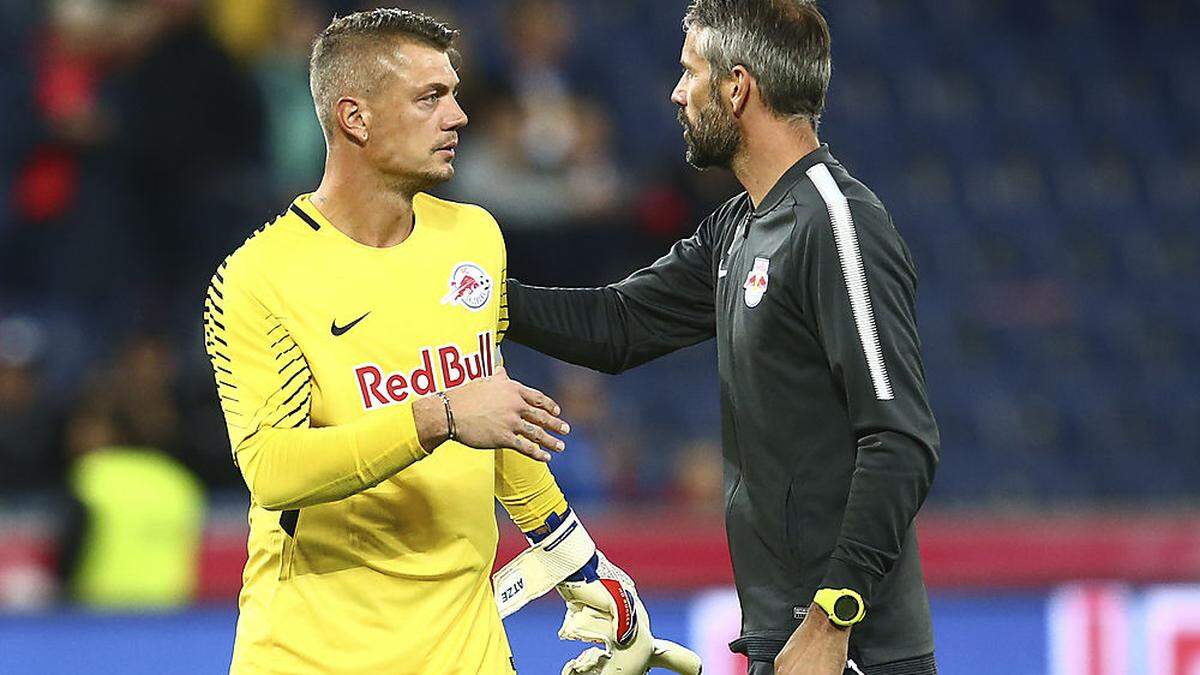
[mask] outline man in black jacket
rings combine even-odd
[[[747,191],[727,202],[660,260],[619,283],[597,289],[543,289],[509,281],[509,338],[558,358],[614,374],[683,347],[717,337],[721,396],[727,532],[743,616],[742,635],[730,647],[749,656],[751,675],[935,674],[930,613],[919,561],[913,520],[929,489],[938,459],[939,434],[928,404],[914,315],[916,277],[909,252],[877,196],[848,174],[815,135],[831,72],[829,29],[815,4],[801,0],[694,0],[686,16],[681,78],[673,93],[693,166],[730,168]]]

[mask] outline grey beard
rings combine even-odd
[[[726,114],[717,101],[710,101],[709,105],[700,112],[697,122],[693,127],[682,108],[678,113],[678,119],[686,130],[685,139],[687,144],[686,161],[697,169],[718,168],[730,169],[734,158],[742,143],[741,131],[732,116]]]

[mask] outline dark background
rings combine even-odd
[[[1200,96],[1200,6],[1192,0],[1008,2],[1004,0],[824,0],[834,39],[834,74],[820,138],[888,206],[919,267],[919,322],[930,395],[942,432],[942,462],[918,527],[944,672],[1117,675],[1186,672],[1186,645],[1200,643],[1200,592],[1126,585],[1200,580]],[[307,88],[309,42],[334,13],[360,9],[359,3],[309,0],[0,0],[0,670],[7,672],[219,672],[229,661],[235,597],[245,556],[246,490],[232,462],[201,335],[203,291],[219,260],[320,178],[324,148]],[[684,0],[464,0],[418,5],[462,27],[462,102],[472,121],[462,134],[457,176],[440,194],[489,207],[505,229],[511,274],[529,283],[606,284],[650,262],[738,189],[729,175],[690,170],[669,93],[677,79]],[[512,344],[504,348],[512,373],[558,398],[574,428],[568,453],[555,459],[553,471],[603,549],[637,579],[661,633],[703,651],[708,674],[745,672],[723,647],[738,631],[732,595],[700,591],[730,582],[721,515],[715,356],[711,342],[613,378],[554,363]],[[70,474],[80,456],[115,444],[155,448],[176,458],[204,483],[208,503],[190,605],[169,616],[95,613],[73,606],[63,564],[82,543]],[[522,673],[556,672],[574,646],[553,641],[561,606],[546,602],[507,622]],[[502,526],[500,560],[513,556],[523,541]]]
[[[821,2],[834,35],[834,74],[820,138],[888,206],[918,265],[920,330],[932,404],[942,430],[942,461],[922,519],[922,546],[931,588],[1044,588],[1074,578],[1191,582],[1200,577],[1200,387],[1200,5],[1189,0],[1008,2],[1001,0]],[[0,607],[43,607],[63,596],[54,571],[72,510],[66,477],[75,457],[108,444],[150,446],[176,457],[204,482],[210,505],[197,596],[226,603],[236,591],[244,552],[246,491],[231,457],[202,340],[201,313],[206,281],[223,256],[320,179],[324,147],[306,84],[308,45],[333,14],[359,8],[356,3],[292,0],[0,0]],[[678,77],[683,0],[464,0],[423,7],[463,28],[462,102],[472,121],[462,134],[457,175],[439,194],[489,207],[505,229],[511,275],[531,283],[605,284],[649,263],[739,188],[728,174],[690,170],[669,94]],[[714,346],[709,343],[614,378],[554,363],[512,344],[504,348],[513,374],[558,398],[574,428],[568,453],[554,460],[555,475],[606,549],[650,589],[691,589],[729,579],[723,545]],[[1034,633],[1041,605],[1021,605],[1021,624],[987,602],[938,616],[940,635],[987,635],[971,617]],[[968,661],[980,647],[949,642],[946,654]],[[504,538],[502,558],[515,552],[516,539]]]

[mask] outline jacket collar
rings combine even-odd
[[[783,174],[754,211],[753,216],[758,217],[763,216],[775,209],[798,182],[803,179],[810,168],[819,163],[837,164],[837,160],[831,155],[827,144],[822,144],[821,146],[803,157],[799,160]]]

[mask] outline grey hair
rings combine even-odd
[[[826,94],[831,76],[831,38],[827,22],[813,0],[693,0],[684,18],[684,31],[695,33],[698,50],[710,65],[714,84],[728,78],[735,66],[741,65],[755,77],[767,108],[780,117],[807,121],[816,130],[825,107]]]
[[[446,52],[457,67],[458,53],[451,47],[460,33],[443,22],[422,13],[392,8],[381,8],[336,18],[314,39],[309,64],[310,89],[319,120],[328,137],[335,127],[332,117],[336,101],[345,94],[368,92],[383,74],[374,48],[389,40],[407,40]]]

